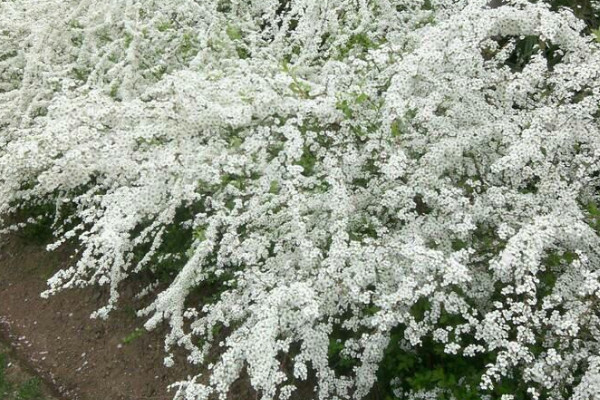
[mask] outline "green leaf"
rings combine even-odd
[[[203,241],[206,239],[206,229],[207,228],[203,227],[195,230],[193,235],[196,240]]]
[[[361,104],[368,100],[369,100],[369,96],[363,92],[356,97],[355,101],[357,104]]]
[[[135,340],[143,336],[146,331],[145,330],[140,328],[136,328],[136,329],[125,337],[122,341],[125,344],[129,344],[133,342]]]
[[[172,22],[170,21],[166,21],[159,23],[157,26],[157,30],[160,32],[164,32],[171,28],[172,24]]]
[[[349,105],[348,101],[346,100],[341,100],[343,101],[338,101],[336,104],[336,108],[341,111],[347,119],[351,119],[353,116],[353,111]]]
[[[279,184],[280,183],[276,180],[274,180],[270,182],[269,193],[274,194],[278,194],[280,189]]]
[[[401,132],[400,125],[398,121],[396,119],[391,125],[390,130],[391,128],[391,135],[392,137],[396,137],[400,136]]]
[[[228,37],[232,40],[238,40],[242,38],[242,32],[240,28],[235,26],[229,25],[228,25],[226,29],[226,33]]]
[[[314,167],[316,163],[316,159],[315,155],[310,152],[309,148],[305,146],[303,153],[301,157],[298,162],[298,165],[302,166],[303,170],[302,175],[307,176],[312,175],[314,171]]]
[[[42,392],[40,386],[40,379],[36,377],[31,379],[30,379],[20,385],[17,393],[16,400],[40,400],[42,397]]]

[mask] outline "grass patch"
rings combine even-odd
[[[144,335],[146,331],[145,330],[140,328],[136,328],[135,330],[126,336],[122,339],[123,344],[129,344]]]
[[[41,387],[41,380],[37,377],[30,378],[24,381],[19,381],[15,378],[10,377],[7,373],[8,363],[8,357],[5,353],[0,353],[0,399],[5,400],[43,400],[44,398]]]
[[[25,400],[42,399],[43,395],[41,390],[39,378],[35,377],[28,380],[23,383],[18,387],[16,395],[16,399],[21,400]]]

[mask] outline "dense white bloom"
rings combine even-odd
[[[173,365],[172,348],[184,346],[192,363],[208,363],[207,355],[215,345],[223,350],[206,380],[196,377],[176,384],[178,399],[207,399],[215,393],[222,399],[244,370],[263,400],[290,398],[298,381],[314,380],[318,399],[362,398],[372,389],[384,354],[399,328],[407,351],[418,348],[429,338],[443,345],[446,356],[471,358],[492,354],[479,383],[484,399],[506,378],[518,377],[530,398],[583,400],[600,397],[600,236],[600,109],[600,49],[568,9],[553,11],[543,2],[512,0],[491,8],[484,0],[268,1],[191,0],[143,1],[1,1],[0,5],[0,215],[8,232],[12,213],[49,203],[56,214],[56,244],[77,237],[80,250],[77,262],[50,278],[45,296],[70,287],[97,284],[110,287],[110,301],[93,315],[106,318],[119,299],[119,284],[130,275],[171,262],[179,266],[170,284],[141,311],[149,330],[166,320],[171,328],[165,340],[165,365]],[[340,355],[357,361],[349,374],[340,374],[330,363],[330,340],[341,330],[346,335]],[[219,296],[190,305],[195,293],[217,281]],[[397,393],[407,399],[436,399],[445,388]],[[530,55],[519,54],[527,40]],[[183,249],[171,250],[169,239]],[[226,331],[221,344],[217,330]]]

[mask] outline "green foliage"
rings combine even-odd
[[[182,57],[185,62],[190,61],[198,52],[199,46],[196,38],[192,34],[188,32],[183,34],[182,40],[178,50]]]
[[[30,218],[32,218],[36,221],[29,223],[20,230],[18,234],[28,242],[36,244],[41,244],[49,242],[53,237],[53,232],[52,225],[56,210],[55,206],[51,201],[34,204],[24,204],[14,216],[15,220],[20,221],[24,221]]]
[[[125,49],[126,48],[128,48],[132,42],[133,40],[133,35],[129,33],[125,33],[124,38]]]
[[[190,248],[194,235],[191,228],[183,227],[182,223],[190,219],[192,214],[198,210],[192,206],[190,207],[181,207],[177,210],[174,222],[166,227],[163,237],[162,243],[159,247],[149,263],[142,268],[143,272],[150,275],[153,279],[157,279],[162,282],[171,282],[174,276],[183,268],[189,257],[188,249]],[[139,262],[149,249],[151,243],[147,243],[137,248],[134,252],[134,263]]]
[[[295,80],[295,81],[290,84],[289,87],[292,91],[293,92],[301,98],[308,98],[310,97],[310,93],[311,87],[309,84]]]
[[[65,223],[67,218],[71,217],[70,221],[64,228],[72,227],[77,220],[76,218],[72,218],[75,211],[75,205],[70,202],[65,202],[57,201],[57,199],[69,196],[75,197],[79,194],[87,192],[90,185],[94,183],[96,179],[91,179],[87,183],[71,189],[69,192],[54,192],[45,196],[25,202],[15,203],[10,203],[17,208],[11,215],[9,220],[12,223],[26,223],[24,227],[20,228],[16,234],[27,242],[34,244],[46,244],[54,238],[54,230],[62,224]],[[21,184],[21,190],[28,190],[36,183],[33,181]]]
[[[371,222],[370,222],[366,216],[362,216],[357,222],[351,225],[351,229],[349,233],[350,240],[360,241],[366,238],[375,238],[377,235],[375,228]]]
[[[353,116],[353,111],[350,106],[348,100],[343,100],[336,103],[336,108],[341,111],[347,119],[351,119]]]
[[[30,379],[25,382],[19,386],[16,396],[16,400],[41,400],[43,395],[41,390],[39,378],[35,377],[35,378]]]
[[[0,352],[0,399],[5,400],[43,400],[43,396],[40,379],[36,377],[29,379],[19,384],[10,381],[6,375],[6,371],[8,363],[8,358],[6,354]]]
[[[68,26],[72,29],[83,29],[84,27],[81,22],[80,22],[77,20],[71,20],[70,22],[69,20]]]
[[[301,166],[303,170],[302,174],[305,176],[309,176],[313,174],[315,165],[317,160],[315,155],[311,152],[307,145],[305,146],[301,157],[298,161],[297,164]]]
[[[228,38],[232,41],[236,43],[235,49],[237,56],[241,59],[246,59],[251,56],[250,52],[243,42],[243,33],[240,27],[230,24],[226,26],[225,32]]]
[[[600,232],[600,209],[596,203],[594,202],[589,202],[587,206],[586,207],[586,211],[588,212],[589,216],[589,225],[598,232]]]
[[[113,41],[113,39],[111,35],[110,30],[106,28],[102,29],[100,29],[96,34],[98,38],[99,41],[104,44],[107,44]]]
[[[443,345],[435,342],[429,337],[425,338],[422,345],[413,350],[407,350],[402,347],[403,331],[399,329],[393,333],[382,363],[378,372],[379,390],[382,397],[391,399],[395,398],[392,385],[389,383],[395,378],[399,378],[399,389],[406,391],[431,390],[437,388],[444,390],[436,400],[451,400],[453,395],[455,399],[468,400],[478,400],[482,398],[478,388],[479,381],[484,370],[484,359],[475,357],[469,358],[463,356],[445,354]]]
[[[7,396],[10,389],[10,385],[8,381],[7,382],[6,374],[7,358],[6,354],[0,353],[0,399],[4,399]]]
[[[275,180],[274,180],[270,182],[269,193],[274,194],[278,194],[280,190],[279,182]]]
[[[249,51],[249,50],[244,47],[240,46],[236,47],[236,52],[237,54],[240,59],[246,59],[250,57],[251,55]]]
[[[157,65],[149,70],[151,74],[156,80],[160,80],[165,75],[167,71],[167,67],[164,65]]]
[[[206,234],[205,236],[206,231],[205,227],[201,227],[194,230],[194,238],[195,240],[204,241],[206,238]]]
[[[224,174],[221,178],[221,187],[224,188],[229,185],[233,186],[239,190],[244,190],[246,186],[246,181],[245,177],[233,174]]]
[[[339,373],[343,375],[347,375],[351,373],[354,366],[358,365],[357,360],[342,355],[342,351],[344,348],[344,341],[338,338],[335,338],[332,336],[329,341],[328,354],[330,366]]]
[[[310,94],[312,88],[309,84],[299,79],[295,69],[289,65],[289,59],[285,59],[281,65],[282,70],[290,75],[293,81],[289,86],[290,90],[300,98],[308,99],[316,97]]]
[[[401,134],[401,130],[399,122],[396,120],[394,120],[391,125],[390,128],[390,132],[392,137],[395,138],[400,136]]]
[[[122,343],[127,344],[129,344],[141,337],[146,333],[146,330],[141,328],[136,328],[135,330],[123,338]]]
[[[199,289],[199,293],[201,293],[201,299],[203,304],[211,304],[218,301],[223,293],[231,289],[236,287],[235,278],[235,270],[231,270],[217,274],[211,274],[203,283]]]
[[[118,93],[120,85],[117,83],[116,83],[112,85],[109,92],[109,96],[115,100],[118,101],[120,101],[120,99],[118,95]]]
[[[72,76],[77,80],[84,82],[86,82],[91,72],[90,70],[84,67],[75,67],[70,71],[72,72]]]
[[[422,27],[427,25],[431,25],[435,24],[435,14],[432,13],[420,21],[417,25],[417,27]]]
[[[166,143],[170,140],[168,138],[161,136],[152,136],[154,137],[145,138],[139,137],[141,138],[136,138],[136,146],[137,144],[139,150],[146,150],[150,148],[151,147],[158,146]]]
[[[342,112],[346,119],[350,120],[356,118],[362,109],[371,109],[379,111],[379,104],[374,103],[366,93],[353,93],[352,97],[339,100],[336,103],[336,109]],[[364,133],[365,127],[356,126],[351,129],[360,137]],[[376,127],[375,125],[368,125],[366,128],[367,131],[374,131]]]
[[[408,109],[401,118],[396,118],[392,123],[390,127],[390,133],[393,138],[399,137],[402,134],[407,131],[408,128],[417,114],[417,109]]]
[[[299,55],[301,51],[301,47],[297,45],[295,45],[291,47],[290,51],[286,54],[285,53],[283,62],[288,64],[291,63],[295,56]]]
[[[15,50],[11,51],[10,51],[3,54],[0,54],[0,62],[7,60],[14,57],[18,55],[18,52]]]
[[[501,41],[501,44],[505,44],[514,39],[516,42],[515,48],[505,63],[508,66],[514,71],[518,72],[522,71],[534,55],[540,53],[546,58],[549,67],[552,67],[562,60],[562,55],[558,46],[543,40],[538,36],[532,35],[521,38],[507,37]]]
[[[217,3],[217,11],[223,13],[227,13],[231,11],[231,0],[219,0]]]
[[[48,112],[48,110],[47,108],[42,106],[43,107],[36,107],[33,111],[31,115],[32,115],[32,118],[34,118],[42,116],[46,116]]]
[[[164,32],[172,28],[172,21],[168,20],[167,21],[163,21],[159,23],[156,27],[159,32]]]
[[[339,49],[338,59],[344,59],[348,57],[349,53],[353,50],[357,51],[360,55],[365,53],[372,49],[377,49],[381,44],[385,43],[385,38],[378,43],[371,39],[365,32],[362,32],[351,35],[345,45]]]
[[[229,25],[226,29],[226,33],[228,37],[232,40],[237,40],[242,39],[242,32],[240,28],[232,25]]]
[[[334,369],[339,374],[344,375],[348,375],[352,373],[354,367],[359,364],[357,359],[345,356],[342,352],[345,346],[345,342],[349,339],[354,338],[355,340],[358,333],[344,329],[339,325],[334,325],[333,330],[330,336],[328,347],[328,358],[330,367]]]
[[[228,328],[224,328],[223,324],[219,322],[211,327],[210,331],[210,335],[213,341],[218,341],[223,336],[223,332]],[[218,360],[219,352],[217,351],[210,351],[206,357],[206,362],[215,362]],[[196,347],[203,348],[207,344],[207,340],[204,338],[199,338],[196,342]],[[229,328],[238,324],[235,323],[231,325],[230,324]]]

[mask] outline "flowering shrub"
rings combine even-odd
[[[246,373],[261,399],[289,399],[301,381],[314,382],[316,399],[360,399],[372,392],[376,381],[390,398],[425,399],[597,399],[600,395],[600,48],[583,22],[567,8],[520,0],[489,3],[482,0],[293,0],[43,1],[0,2],[0,209],[6,231],[52,216],[56,247],[68,240],[78,240],[78,261],[49,279],[45,297],[67,288],[95,284],[110,288],[110,301],[92,316],[105,318],[116,305],[122,280],[144,271],[167,272],[170,284],[139,312],[150,330],[165,320],[171,327],[165,341],[165,365],[172,365],[174,347],[185,347],[190,363],[207,364],[210,349],[221,348],[219,359],[207,366],[208,374],[177,383],[177,399],[224,398],[233,382]],[[190,300],[208,284],[218,289],[200,303]],[[11,226],[14,213],[25,213],[30,220]],[[155,293],[153,284],[140,294]]]

